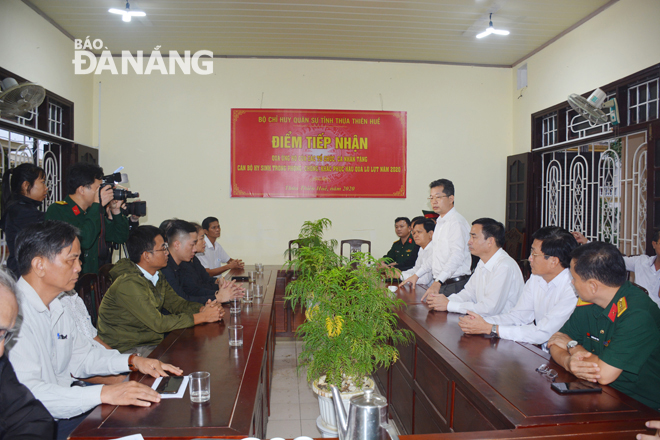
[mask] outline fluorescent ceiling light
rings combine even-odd
[[[131,11],[129,3],[127,1],[125,10],[121,10],[114,8],[109,9],[108,12],[115,14],[122,15],[122,20],[125,22],[130,22],[132,17],[142,17],[146,16],[146,13],[141,11]]]
[[[509,35],[510,32],[507,30],[496,29],[493,27],[492,18],[492,12],[490,15],[489,27],[483,32],[477,35],[476,38],[480,39],[485,37],[491,34],[502,35]]]

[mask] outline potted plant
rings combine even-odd
[[[313,383],[314,391],[318,394],[321,415],[326,425],[336,430],[336,421],[329,384],[340,388],[345,407],[353,395],[360,394],[364,385],[373,388],[374,384],[369,377],[377,368],[388,367],[398,359],[398,350],[393,346],[410,342],[414,336],[411,331],[398,329],[395,311],[405,305],[404,301],[394,298],[382,282],[378,261],[369,254],[354,253],[349,264],[348,259],[337,256],[331,248],[332,254],[318,246],[312,246],[306,250],[301,248],[299,254],[307,267],[300,270],[298,278],[287,286],[287,298],[293,305],[300,304],[307,306],[305,322],[299,326],[297,332],[303,340],[303,348],[299,358],[299,368],[307,367],[307,380]]]
[[[285,253],[285,257],[290,257],[290,261],[287,264],[289,269],[293,269],[296,278],[313,278],[317,272],[326,267],[334,267],[340,264],[339,259],[334,249],[337,245],[337,240],[323,240],[323,232],[333,224],[326,217],[315,221],[306,221],[304,222],[297,240],[298,247],[289,249]]]

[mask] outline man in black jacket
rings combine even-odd
[[[14,291],[14,280],[4,269],[0,269],[0,440],[18,439],[37,440],[53,438],[54,421],[50,414],[39,400],[35,399],[30,390],[19,382],[11,364],[4,354],[5,342],[9,342],[13,336],[15,329],[18,306]]]
[[[167,230],[167,237],[169,248],[169,257],[167,266],[161,270],[168,282],[176,293],[186,300],[205,304],[207,300],[217,300],[221,302],[227,302],[234,296],[242,296],[241,289],[232,282],[210,288],[205,285],[197,285],[189,282],[182,269],[183,265],[191,261],[194,256],[194,250],[197,243],[197,231],[194,225],[186,221],[180,220],[174,220]]]

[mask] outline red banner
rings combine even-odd
[[[406,112],[329,110],[245,109],[232,109],[231,153],[232,161],[232,197],[333,197],[406,198]]]

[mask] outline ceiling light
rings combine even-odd
[[[115,14],[122,15],[122,20],[125,22],[131,22],[131,17],[135,16],[138,17],[142,17],[146,16],[146,13],[141,11],[131,11],[129,3],[127,1],[125,10],[121,10],[113,8],[109,9],[109,12]]]
[[[483,32],[477,35],[476,38],[480,39],[485,37],[491,34],[502,35],[508,35],[510,31],[504,30],[496,29],[493,27],[492,16],[492,12],[490,15],[489,27]]]

